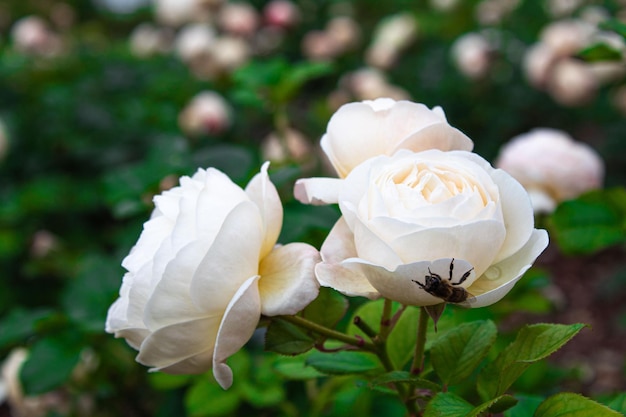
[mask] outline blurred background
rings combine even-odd
[[[625,401],[626,302],[626,3],[622,0],[392,0],[250,0],[2,0],[0,12],[0,416],[265,416],[403,415],[402,404],[350,377],[329,386],[314,373],[295,381],[284,361],[262,351],[262,335],[231,359],[237,377],[233,389],[223,392],[209,375],[175,376],[153,373],[134,361],[135,351],[103,331],[107,309],[116,298],[124,271],[120,264],[137,239],[152,209],[152,196],[178,184],[178,177],[212,165],[243,186],[267,159],[286,210],[281,242],[306,241],[318,247],[340,214],[335,207],[306,207],[294,201],[291,189],[296,178],[332,174],[317,145],[332,114],[344,103],[384,97],[410,100],[444,108],[448,121],[475,141],[475,152],[517,177],[533,193],[538,227],[548,228],[552,244],[512,294],[493,307],[471,311],[454,309],[454,321],[491,317],[504,334],[530,322],[584,322],[592,325],[548,363],[535,365],[514,388],[530,401],[560,390],[578,391],[604,402]],[[306,398],[313,395],[322,406],[307,409]],[[505,150],[515,137],[517,147],[505,157]],[[530,131],[539,138],[524,145]]]

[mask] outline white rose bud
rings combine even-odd
[[[177,54],[183,62],[189,62],[206,57],[211,53],[216,41],[216,34],[214,28],[209,25],[200,23],[185,25],[179,32],[175,41],[175,49]]]
[[[321,248],[322,262],[316,266],[316,275],[321,285],[331,287],[347,295],[375,298],[381,296],[407,305],[428,306],[448,301],[470,307],[482,307],[500,300],[513,286],[549,243],[545,230],[536,230],[530,200],[524,188],[509,174],[491,167],[488,162],[475,154],[465,151],[442,151],[433,149],[420,152],[401,150],[390,156],[383,155],[369,159],[354,168],[345,179],[328,179],[328,186],[333,189],[343,216],[335,225]],[[451,294],[439,290],[431,283],[438,280]]]
[[[598,81],[591,68],[587,63],[573,59],[560,59],[554,66],[547,81],[547,90],[556,101],[565,106],[578,106],[583,105],[591,101],[596,95],[599,85]]]
[[[372,43],[366,51],[366,61],[370,65],[378,68],[387,69],[393,66],[398,58],[401,52],[411,44],[417,38],[417,22],[414,16],[408,13],[404,13],[387,17],[380,22],[376,29]]]
[[[138,351],[137,361],[158,370],[170,373],[200,373],[212,368],[216,380],[225,389],[231,386],[233,375],[225,360],[243,347],[253,334],[262,315],[272,316],[298,313],[318,295],[318,285],[312,271],[320,256],[312,246],[301,243],[275,246],[282,224],[282,208],[277,191],[267,175],[267,162],[244,190],[233,183],[226,175],[215,169],[200,170],[192,177],[181,177],[180,186],[155,197],[155,209],[135,246],[122,264],[127,269],[120,292],[120,297],[109,309],[106,324],[106,331],[123,338]]]
[[[137,26],[132,32],[129,40],[131,52],[136,56],[141,57],[147,57],[166,52],[170,50],[172,43],[173,33],[166,29],[160,28],[148,23],[144,23]]]
[[[373,101],[356,102],[344,105],[331,117],[326,132],[321,140],[321,146],[340,177],[344,178],[359,164],[372,157],[380,155],[390,155],[400,149],[408,149],[416,152],[429,149],[453,150],[471,150],[474,144],[465,134],[449,125],[443,111],[439,106],[429,110],[425,105],[406,101],[398,101],[388,98],[380,98]],[[306,185],[303,181],[300,191],[306,193]]]
[[[511,174],[515,178],[525,187],[531,196],[533,206],[536,212],[552,212],[559,202],[577,197],[585,192],[602,186],[604,171],[604,165],[601,159],[593,149],[584,143],[574,141],[567,133],[554,129],[539,128],[512,138],[510,142],[503,147],[496,161],[495,165]]]
[[[537,88],[543,88],[546,84],[554,64],[558,59],[556,53],[548,46],[542,43],[538,43],[531,46],[526,52],[523,59],[523,67],[525,75],[531,85]]]
[[[581,20],[570,19],[553,22],[543,29],[540,35],[540,41],[548,46],[558,56],[570,56],[575,54],[588,45],[595,28],[591,25]]]
[[[153,0],[155,8],[156,20],[160,23],[170,26],[177,27],[182,26],[188,23],[193,22],[208,21],[210,18],[210,13],[207,7],[205,7],[201,0]]]
[[[211,91],[205,91],[196,95],[182,111],[179,116],[179,126],[185,133],[191,136],[195,136],[205,134],[219,134],[231,126],[232,112],[230,105],[222,96],[215,92]]]
[[[234,35],[251,36],[256,30],[259,24],[259,14],[249,3],[226,3],[220,11],[218,19],[219,27],[226,32]]]
[[[11,29],[11,36],[15,49],[23,53],[39,56],[52,56],[57,55],[61,52],[63,47],[62,42],[58,35],[52,31],[47,23],[41,18],[37,16],[27,16],[14,23]]]
[[[471,79],[479,79],[486,76],[491,66],[494,48],[487,39],[487,38],[479,33],[468,33],[456,39],[452,46],[452,58],[455,64],[462,74]]]
[[[300,10],[293,2],[286,0],[273,0],[267,3],[263,11],[264,21],[269,25],[279,28],[286,29],[293,27],[300,21]]]

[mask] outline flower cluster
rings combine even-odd
[[[250,339],[262,316],[295,315],[317,297],[319,285],[333,288],[348,296],[383,297],[408,305],[424,306],[452,302],[476,308],[501,300],[549,243],[546,231],[534,229],[532,208],[526,190],[506,172],[491,167],[488,162],[472,152],[473,142],[459,130],[449,125],[442,109],[387,98],[344,105],[331,119],[320,144],[340,178],[310,178],[297,181],[294,196],[303,203],[324,204],[338,203],[342,214],[323,244],[320,252],[305,243],[276,244],[282,224],[282,208],[276,189],[267,176],[268,162],[243,190],[216,169],[200,170],[192,177],[182,177],[180,185],[155,198],[155,209],[134,248],[122,263],[127,270],[118,299],[109,310],[106,329],[140,351],[136,360],[157,370],[174,373],[194,373],[212,369],[216,379],[224,389],[232,384],[232,373],[225,361]],[[436,288],[436,283],[452,292],[454,296]]]

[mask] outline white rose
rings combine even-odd
[[[435,305],[445,300],[424,289],[427,275],[436,274],[446,283],[450,277],[454,288],[464,288],[470,296],[462,304],[472,307],[481,307],[496,302],[507,293],[547,245],[548,237],[546,231],[534,229],[533,213],[527,193],[519,183],[504,171],[492,168],[484,159],[470,152],[430,150],[416,153],[402,150],[390,157],[382,156],[370,159],[352,170],[346,179],[327,180],[326,185],[333,191],[326,191],[326,197],[334,194],[343,215],[331,231],[321,249],[323,262],[316,266],[316,275],[322,285],[331,287],[345,294],[373,298],[381,296],[410,305]]]
[[[391,155],[399,149],[406,149],[417,152],[429,149],[452,150],[471,150],[474,144],[465,134],[448,124],[443,110],[439,107],[429,109],[423,104],[406,101],[398,101],[388,98],[380,98],[375,100],[344,104],[331,118],[327,127],[327,131],[321,139],[321,147],[340,177],[345,178],[356,166],[370,158],[381,155]],[[314,204],[328,203],[323,193],[325,186],[322,182],[314,182],[300,181],[300,186],[296,188],[296,198]],[[322,188],[308,189],[320,184]]]
[[[119,299],[110,307],[106,323],[106,331],[125,338],[138,352],[137,361],[158,370],[171,373],[197,373],[213,368],[213,374],[221,387],[228,388],[232,382],[232,372],[225,362],[228,357],[236,352],[250,339],[262,314],[269,316],[297,313],[317,296],[318,285],[313,274],[314,265],[320,258],[314,247],[300,243],[275,246],[282,224],[282,208],[276,189],[268,179],[267,162],[244,190],[233,183],[226,175],[215,169],[200,170],[192,177],[181,177],[180,185],[155,198],[155,209],[132,252],[124,259],[123,265],[128,271],[124,276]]]
[[[604,165],[602,160],[596,152],[590,146],[576,141],[566,133],[555,129],[543,128],[537,128],[527,133],[516,136],[507,144],[503,147],[495,163],[496,166],[508,172],[524,186],[531,196],[533,206],[536,212],[550,212],[554,210],[559,202],[577,197],[585,192],[602,186],[604,174]]]

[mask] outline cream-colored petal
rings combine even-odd
[[[329,178],[317,177],[297,180],[294,187],[294,197],[303,204],[321,205],[336,204],[338,201],[338,196],[343,181],[335,178]]]
[[[215,317],[206,317],[186,322],[181,322],[159,329],[146,338],[140,347],[140,351],[136,359],[139,362],[156,370],[166,368],[183,361],[193,356],[201,354],[214,347],[221,316]],[[194,373],[204,372],[210,368],[212,362],[199,363]]]
[[[448,258],[465,259],[475,267],[476,272],[479,276],[492,264],[505,237],[506,232],[501,222],[487,220],[445,228],[433,228],[425,229],[409,235],[401,236],[389,244],[400,257],[403,263],[409,263],[424,260],[432,260],[442,258]],[[359,257],[366,259],[372,259],[364,256]]]
[[[198,263],[191,282],[189,290],[194,305],[200,310],[209,313],[224,310],[229,301],[247,278],[258,275],[259,257],[264,235],[258,208],[253,202],[242,202],[229,213],[213,243],[203,259]]]
[[[415,152],[425,151],[431,149],[438,149],[443,151],[458,150],[471,151],[474,145],[472,140],[460,131],[446,123],[436,123],[424,127],[406,138],[401,142],[397,144],[393,151],[400,149],[409,149]]]
[[[314,270],[315,265],[321,260],[319,253],[314,247],[303,243],[293,243],[283,246],[278,246],[265,258],[260,263],[260,274],[259,289],[261,300],[261,313],[266,316],[285,315],[293,315],[300,311],[316,298],[319,292],[319,284],[315,277]]]
[[[213,375],[222,388],[227,389],[232,385],[233,377],[232,371],[226,363],[226,359],[241,349],[251,338],[258,324],[261,313],[261,304],[258,286],[259,276],[253,276],[244,282],[230,302],[224,314],[217,336],[213,358]]]
[[[426,276],[436,272],[444,279],[448,278],[449,267],[451,259],[447,258],[431,262],[423,261],[400,265],[395,270],[391,271],[381,266],[368,263],[355,259],[346,261],[346,263],[353,263],[359,267],[362,272],[383,297],[399,302],[406,305],[425,306],[440,304],[444,300],[431,294],[414,281],[424,284]],[[455,272],[453,281],[458,282],[459,276],[464,272],[470,271],[472,267],[468,262],[455,258]]]
[[[532,265],[535,260],[547,246],[549,241],[548,235],[545,230],[539,230],[535,229],[527,243],[515,254],[490,268],[467,289],[475,297],[463,304],[468,307],[476,308],[490,305],[500,300],[512,289],[515,284]]]
[[[317,278],[321,286],[330,287],[340,292],[345,295],[353,297],[358,296],[365,297],[369,299],[375,299],[380,297],[380,293],[372,286],[360,269],[351,264],[345,265],[341,264],[323,263],[316,264],[315,273]]]
[[[264,239],[262,248],[260,252],[260,257],[263,258],[270,252],[276,243],[282,227],[283,217],[283,208],[277,191],[274,185],[270,180],[268,173],[269,162],[265,162],[262,167],[260,172],[250,181],[245,190],[250,199],[258,206],[264,227]]]

